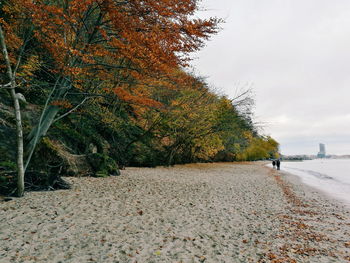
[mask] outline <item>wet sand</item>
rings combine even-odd
[[[198,164],[179,166],[168,168],[127,168],[120,177],[98,178],[66,178],[72,185],[73,189],[51,192],[36,192],[26,193],[25,197],[8,202],[0,202],[0,262],[140,262],[150,263],[155,262],[230,262],[350,262],[350,229],[349,210],[342,205],[305,186],[293,176],[265,167],[263,163],[259,163],[223,164]]]

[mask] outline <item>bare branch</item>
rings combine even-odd
[[[84,104],[87,99],[90,99],[88,98],[84,98],[83,101],[67,112],[57,118],[53,120],[53,123],[63,118],[71,113],[77,109],[82,105]]]
[[[11,82],[8,83],[3,85],[0,85],[0,88],[7,89],[12,89],[13,87]]]
[[[22,58],[24,54],[25,48],[29,40],[30,39],[26,39],[26,40],[22,46],[20,52],[19,56],[18,57],[16,65],[13,72],[14,77],[15,77],[18,69],[20,65]]]

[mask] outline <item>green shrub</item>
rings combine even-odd
[[[3,161],[1,162],[0,163],[0,168],[4,169],[5,170],[11,171],[15,171],[17,170],[17,166],[14,162],[10,161]]]
[[[93,171],[95,176],[100,177],[105,177],[109,175],[120,175],[120,172],[116,163],[113,159],[106,155],[98,153],[94,153],[87,155],[87,159]]]

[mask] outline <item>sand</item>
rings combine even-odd
[[[19,262],[144,262],[148,263],[159,262],[185,263],[190,262],[322,262],[350,262],[350,231],[349,210],[344,206],[305,186],[293,176],[265,167],[262,162],[236,164],[200,164],[177,166],[170,168],[128,168],[122,172],[122,176],[105,178],[66,178],[74,187],[70,190],[63,190],[52,192],[34,192],[26,193],[25,197],[0,203],[0,263]]]

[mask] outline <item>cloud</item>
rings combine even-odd
[[[282,1],[278,0],[206,0],[201,3],[209,9],[200,16],[217,16],[226,18],[226,23],[222,25],[223,30],[209,42],[206,48],[197,54],[198,59],[192,63],[202,75],[208,76],[208,81],[213,85],[222,89],[224,93],[233,97],[237,87],[236,82],[253,83],[256,96],[256,121],[266,123],[265,132],[271,135],[281,143],[283,151],[296,154],[310,150],[307,141],[315,143],[312,139],[320,142],[326,140],[334,144],[334,153],[350,152],[350,112],[348,101],[350,97],[350,74],[348,73],[350,61],[350,2],[345,0],[286,0]],[[342,144],[338,139],[344,140]]]

